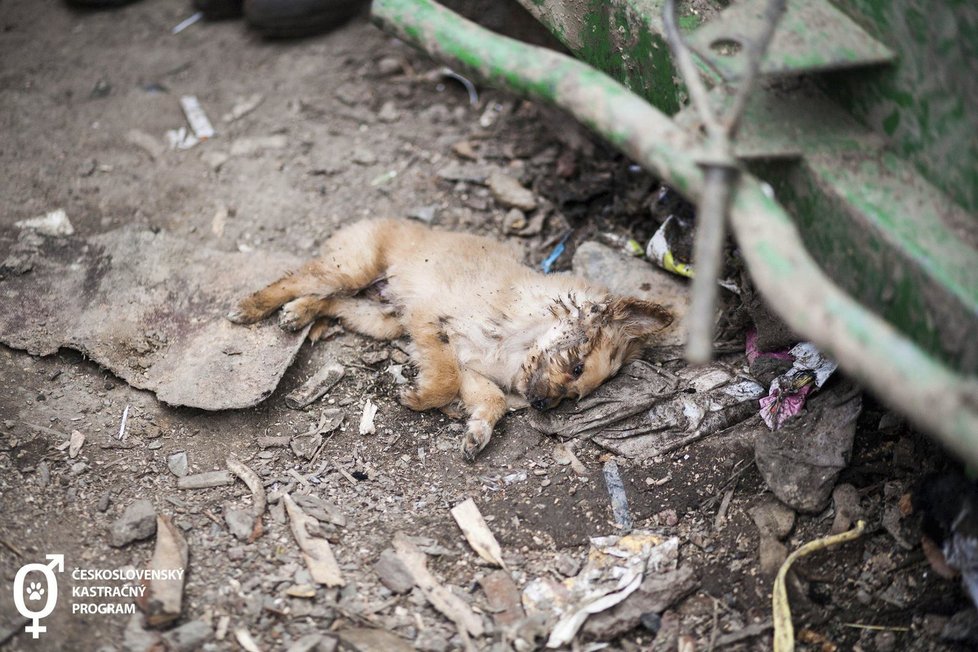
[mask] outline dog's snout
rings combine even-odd
[[[530,400],[530,406],[539,411],[544,411],[549,407],[547,399],[543,398],[536,398]]]

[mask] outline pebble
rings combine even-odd
[[[381,554],[373,569],[382,584],[394,593],[398,594],[410,592],[414,585],[411,574],[403,563],[392,549],[386,549]]]
[[[495,200],[504,207],[515,208],[528,212],[536,209],[538,204],[534,193],[521,185],[519,181],[504,173],[497,171],[489,175],[487,184]]]
[[[414,208],[409,211],[408,216],[410,218],[419,220],[428,224],[432,223],[436,217],[438,206],[436,205],[430,205],[421,207]]]
[[[157,523],[155,510],[151,501],[147,499],[141,499],[130,504],[125,510],[121,517],[114,522],[110,531],[110,545],[114,547],[121,547],[131,542],[148,538],[156,532]]]
[[[101,495],[97,504],[97,510],[103,513],[107,511],[110,504],[111,496],[109,491],[105,491]]]
[[[188,471],[188,459],[185,451],[180,451],[170,455],[167,460],[167,464],[170,471],[177,477],[183,477],[187,475]]]
[[[390,76],[398,74],[403,71],[403,67],[401,61],[394,57],[384,57],[377,62],[377,71],[379,75],[386,76]]]
[[[383,104],[378,113],[378,119],[383,122],[390,123],[394,122],[400,119],[400,113],[397,109],[395,103],[392,101],[388,101]]]
[[[252,533],[254,525],[254,519],[250,512],[243,510],[231,509],[226,511],[224,515],[229,531],[238,539],[242,541],[246,541]]]
[[[355,163],[366,166],[371,165],[377,162],[377,156],[373,151],[362,148],[353,152],[352,159]]]

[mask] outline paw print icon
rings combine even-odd
[[[28,594],[28,598],[33,601],[41,599],[45,591],[45,589],[37,582],[31,582],[28,586],[26,590]]]

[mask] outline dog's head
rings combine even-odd
[[[529,353],[522,366],[516,388],[534,409],[545,410],[554,407],[563,399],[584,397],[617,372],[621,366],[637,356],[646,337],[668,326],[673,320],[672,314],[659,304],[627,297],[609,297],[599,301],[587,300],[579,302],[572,294],[557,300],[549,310],[555,319],[553,325]]]

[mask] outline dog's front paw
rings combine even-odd
[[[399,402],[404,406],[416,411],[423,411],[429,408],[424,400],[416,388],[411,387],[407,387],[402,389],[399,396]]]
[[[230,321],[237,324],[250,324],[258,322],[266,316],[265,311],[261,310],[252,297],[249,296],[241,301],[226,314],[226,318]]]
[[[468,429],[462,440],[462,450],[463,458],[468,462],[474,462],[479,453],[483,450],[490,440],[492,435],[492,426],[487,422],[481,419],[471,419],[468,423]]]

